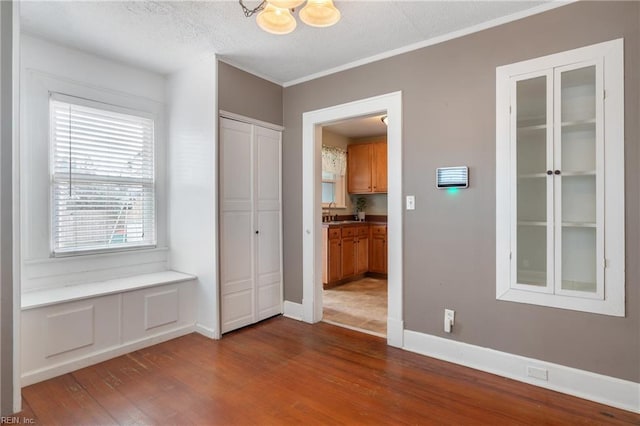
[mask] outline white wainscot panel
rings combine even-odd
[[[179,301],[177,289],[172,289],[163,292],[145,295],[145,330],[149,330],[166,324],[177,323],[178,319],[178,303]]]
[[[41,308],[23,311],[21,320],[22,338],[22,368],[23,374],[30,373],[69,362],[120,344],[120,295],[111,295],[76,302],[62,303]]]
[[[123,294],[123,342],[133,341],[172,330],[195,323],[195,313],[193,308],[195,304],[194,295],[194,281],[138,290]]]
[[[45,354],[46,358],[76,349],[94,344],[94,329],[95,325],[94,310],[94,306],[92,303],[87,306],[47,315],[45,323],[47,341],[47,345]]]

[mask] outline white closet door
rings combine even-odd
[[[221,205],[220,224],[221,327],[223,333],[251,324],[282,312],[281,225],[281,132],[232,120],[220,118],[220,201]]]
[[[255,184],[256,191],[257,253],[256,267],[257,299],[257,321],[282,313],[281,244],[281,203],[280,154],[281,136],[280,132],[255,126],[256,177]]]
[[[220,216],[221,329],[223,333],[255,322],[255,269],[254,224],[253,213],[254,209],[253,140],[253,126],[236,121],[220,118],[220,170],[221,175],[220,196],[221,211]]]

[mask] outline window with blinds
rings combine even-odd
[[[151,118],[122,112],[113,107],[53,93],[50,99],[52,237],[52,250],[54,255],[84,254],[94,252],[154,246],[156,242],[155,220],[154,145],[154,123]]]

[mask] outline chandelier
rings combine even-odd
[[[257,13],[256,22],[261,29],[267,32],[280,35],[290,33],[296,28],[297,24],[296,20],[292,14],[296,8],[305,3],[305,0],[263,0],[255,9],[250,9],[245,6],[243,0],[238,0],[246,17],[250,17]],[[299,17],[306,24],[315,27],[328,27],[333,25],[339,21],[340,17],[340,12],[334,5],[332,0],[306,0],[306,4],[299,12]]]

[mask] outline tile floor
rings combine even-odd
[[[386,336],[387,309],[387,279],[365,278],[345,284],[323,291],[323,321],[384,337]]]

